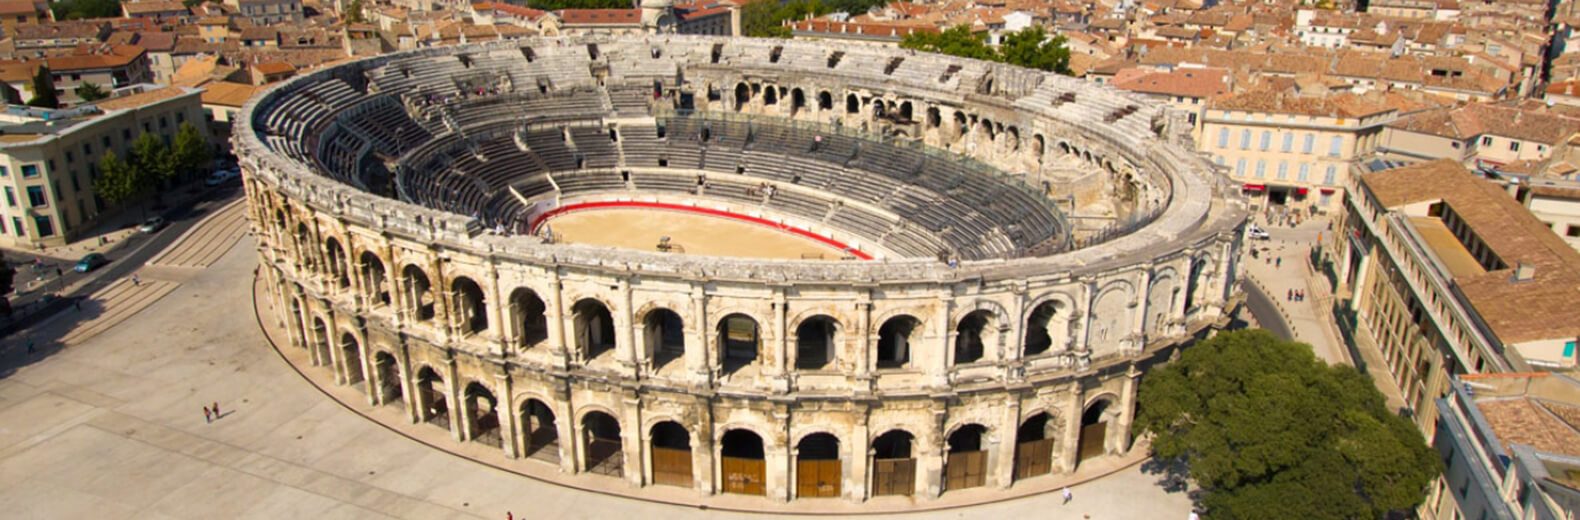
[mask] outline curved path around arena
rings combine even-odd
[[[279,357],[254,319],[253,274],[257,263],[251,239],[241,238],[205,268],[148,266],[143,273],[164,269],[184,275],[167,291],[95,333],[77,331],[94,316],[74,319],[68,314],[40,327],[37,352],[7,351],[0,359],[0,506],[7,518],[203,518],[503,518],[508,510],[522,518],[729,518],[753,516],[623,498],[547,484],[427,446],[363,416],[369,411],[328,398]],[[1169,493],[1154,483],[1159,479],[1132,466],[1107,477],[1073,487],[1075,500],[1064,506],[1054,492],[965,509],[882,517],[924,518],[1003,517],[1133,519],[1186,518],[1190,505],[1184,493]],[[206,424],[201,407],[218,401],[224,417]],[[919,501],[911,507],[938,505],[937,501]],[[330,393],[355,391],[335,386]]]

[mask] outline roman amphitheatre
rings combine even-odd
[[[962,493],[991,502],[1138,449],[1131,423],[1139,377],[1189,342],[1221,327],[1239,296],[1236,259],[1245,208],[1189,145],[1188,123],[1157,105],[1072,78],[1005,65],[896,50],[781,40],[637,35],[528,39],[424,49],[349,62],[285,81],[252,100],[239,116],[237,138],[265,299],[262,315],[287,333],[277,344],[311,381],[401,418],[396,430],[448,437],[434,446],[536,478],[642,498],[686,496],[683,502],[766,511],[838,505],[924,504]]]

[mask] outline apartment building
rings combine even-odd
[[[1468,374],[1522,372],[1538,369],[1575,369],[1575,340],[1580,337],[1580,320],[1574,320],[1573,297],[1580,289],[1580,255],[1498,185],[1478,177],[1454,160],[1439,160],[1356,176],[1351,181],[1339,233],[1329,238],[1337,275],[1341,325],[1349,330],[1358,348],[1379,353],[1391,378],[1382,383],[1396,387],[1423,432],[1430,438],[1438,421],[1437,399],[1448,394],[1453,377]]]
[[[52,75],[59,100],[64,104],[76,104],[82,101],[75,90],[84,83],[93,83],[108,92],[153,81],[154,75],[144,48],[136,45],[106,45],[94,49],[90,52],[48,58],[44,60]]]
[[[1580,383],[1573,374],[1529,373],[1511,374],[1465,375],[1454,382],[1449,395],[1436,401],[1440,414],[1433,445],[1444,461],[1445,473],[1435,482],[1418,514],[1425,520],[1465,518],[1495,520],[1575,518],[1580,511]]]
[[[6,35],[13,35],[13,30],[19,26],[39,23],[53,18],[48,7],[48,1],[36,2],[32,0],[5,0],[0,2],[0,29],[3,29]]]
[[[302,2],[298,0],[225,0],[224,4],[235,9],[238,15],[251,21],[256,25],[263,26],[286,23],[297,24],[303,21]]]
[[[1119,89],[1139,93],[1187,113],[1189,122],[1192,126],[1192,136],[1199,145],[1202,137],[1201,132],[1206,109],[1209,99],[1229,93],[1232,77],[1227,69],[1182,66],[1167,72],[1153,72],[1140,68],[1125,69],[1118,72],[1112,81],[1112,86]]]
[[[198,89],[169,87],[65,110],[50,110],[8,105],[0,114],[0,190],[5,200],[0,200],[0,245],[32,248],[63,245],[87,232],[109,206],[95,194],[92,182],[99,174],[98,163],[106,150],[114,150],[119,157],[128,157],[133,140],[143,133],[152,132],[169,142],[183,122],[192,122],[207,139],[207,127]]]
[[[1345,94],[1321,97],[1302,97],[1283,92],[1260,90],[1213,98],[1206,107],[1198,148],[1211,155],[1218,164],[1228,168],[1232,179],[1242,185],[1243,192],[1259,207],[1271,207],[1317,214],[1336,212],[1341,208],[1340,192],[1348,182],[1349,162],[1374,150],[1384,127],[1396,119],[1401,109],[1414,110],[1415,106],[1396,96]]]

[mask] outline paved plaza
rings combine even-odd
[[[0,351],[0,508],[6,518],[161,518],[504,518],[507,510],[519,518],[709,518],[769,516],[727,513],[620,498],[543,483],[430,448],[345,409],[302,378],[269,347],[254,316],[251,291],[257,255],[232,214],[222,213],[198,226],[137,272],[139,284],[122,279],[95,294],[80,311],[67,312],[29,331],[36,352],[27,354],[16,335]],[[1054,493],[970,508],[885,516],[898,518],[1185,519],[1191,506],[1184,492],[1171,493],[1156,484],[1159,477],[1131,467],[1106,478],[1073,487],[1074,499],[1068,506]],[[223,417],[205,424],[202,407],[218,401]]]

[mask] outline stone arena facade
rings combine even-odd
[[[1003,489],[1133,450],[1131,423],[1139,377],[1183,346],[1223,325],[1238,299],[1238,255],[1244,207],[1203,159],[1188,152],[1188,127],[1162,108],[1079,80],[1001,65],[879,48],[845,49],[812,42],[669,36],[607,36],[484,43],[389,54],[308,73],[271,88],[244,108],[235,137],[271,315],[332,381],[364,391],[369,404],[399,407],[415,428],[444,427],[456,441],[494,445],[507,457],[625,480],[633,497],[654,485],[692,487],[702,503],[721,492],[764,495],[764,505],[820,497],[859,502],[884,494],[931,498],[971,486]],[[846,236],[879,255],[875,260],[770,260],[724,258],[556,243],[531,226],[537,209],[578,201],[660,200],[762,215],[826,236]],[[878,157],[936,157],[974,166],[948,187],[930,185],[927,161],[892,167]],[[900,186],[883,198],[818,184],[823,167]],[[847,141],[841,161],[816,159],[781,178],[773,166]],[[848,222],[886,222],[874,229],[829,225],[846,211],[866,212]],[[975,234],[925,223],[938,216],[982,227]],[[908,191],[927,192],[936,205],[892,204]],[[1035,192],[1036,202],[1012,207],[983,203]],[[667,175],[685,179],[691,187],[645,190]],[[778,192],[731,195],[736,186],[779,186]],[[889,241],[902,232],[915,235],[911,246]],[[696,148],[705,158],[679,165]]]

